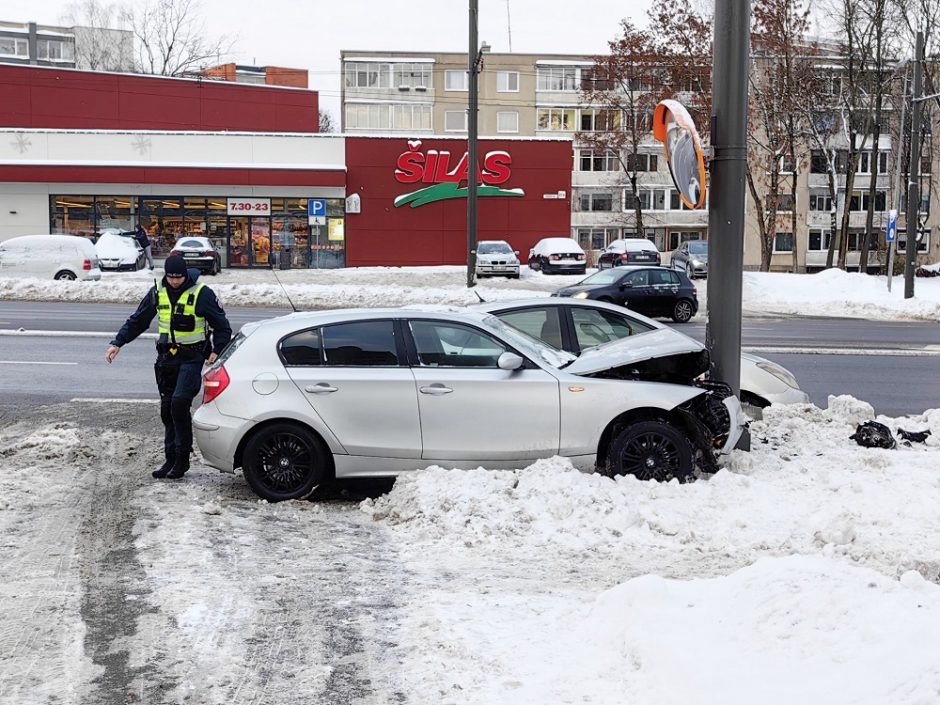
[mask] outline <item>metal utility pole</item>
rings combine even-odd
[[[478,0],[470,0],[469,9],[469,36],[468,69],[469,94],[468,99],[468,157],[467,232],[467,288],[475,286],[475,272],[477,241],[477,190],[478,168],[477,140],[478,128],[478,77],[481,58],[478,45]]]
[[[706,342],[711,358],[710,376],[731,385],[736,395],[740,393],[741,316],[747,148],[746,144],[750,16],[750,0],[716,0],[714,26],[713,103],[710,134],[714,155],[711,162],[708,248],[709,260]]]
[[[914,297],[914,274],[917,246],[917,236],[919,232],[920,183],[920,162],[922,118],[922,79],[924,55],[924,43],[923,32],[917,32],[915,59],[913,71],[911,139],[911,154],[910,159],[906,221],[905,284],[904,298],[908,299]]]

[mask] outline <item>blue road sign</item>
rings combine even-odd
[[[886,232],[886,242],[889,243],[895,241],[897,230],[897,211],[892,210],[889,215],[889,221]]]
[[[326,210],[326,199],[308,199],[308,217],[324,217],[327,215]]]

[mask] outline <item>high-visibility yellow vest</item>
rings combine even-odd
[[[163,287],[157,288],[158,331],[162,340],[165,336],[168,341],[186,345],[204,342],[207,337],[207,330],[206,319],[196,314],[196,304],[200,293],[204,285],[199,283],[181,293],[175,305],[171,303],[167,289]]]

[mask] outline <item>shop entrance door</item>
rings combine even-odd
[[[229,216],[228,220],[229,240],[229,265],[235,267],[241,266],[258,267],[270,267],[271,227],[270,217]]]

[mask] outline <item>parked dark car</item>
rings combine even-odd
[[[664,316],[681,323],[687,322],[697,313],[698,305],[696,288],[684,273],[657,266],[627,266],[601,270],[575,285],[557,290],[552,295],[596,300],[617,304],[651,317]]]
[[[685,272],[689,278],[706,277],[708,272],[708,241],[690,241],[682,244],[678,249],[673,252],[670,267]]]
[[[661,256],[654,243],[646,238],[626,238],[612,241],[598,259],[597,267],[600,269],[630,265],[661,264]]]
[[[181,255],[185,260],[188,267],[196,268],[201,272],[213,275],[218,274],[221,269],[221,257],[206,237],[189,237],[181,238],[172,249],[170,255]]]

